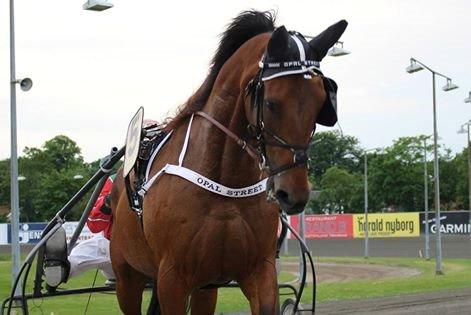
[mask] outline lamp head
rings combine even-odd
[[[29,78],[24,78],[20,80],[15,81],[19,83],[21,90],[25,91],[29,91],[31,88],[33,84],[32,80]]]
[[[464,102],[467,103],[471,103],[471,92],[470,90],[468,97],[464,99]]]
[[[103,11],[105,10],[113,7],[113,4],[110,3],[106,0],[88,0],[87,2],[83,4],[83,8],[84,10],[99,11]]]
[[[347,50],[343,48],[343,42],[339,41],[328,51],[328,55],[334,57],[342,56],[350,54],[350,51]]]
[[[410,61],[410,67],[409,65],[406,69],[407,72],[411,74],[412,73],[420,71],[424,69],[421,65],[417,63],[415,59],[411,58]]]
[[[447,84],[444,86],[442,88],[443,91],[450,91],[458,88],[459,87],[455,84],[451,82],[453,81],[449,78],[447,78]]]

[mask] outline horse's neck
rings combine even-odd
[[[260,179],[260,171],[256,161],[232,139],[221,130],[204,118],[195,116],[198,121],[193,130],[195,138],[195,145],[192,146],[191,163],[206,176],[227,186],[236,188],[251,185]],[[241,138],[246,138],[246,130],[247,122],[245,116],[243,105],[238,102],[239,96],[236,92],[221,90],[211,95],[204,109],[205,112],[225,126]]]

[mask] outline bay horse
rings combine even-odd
[[[165,129],[173,133],[152,164],[150,176],[158,174],[158,180],[149,187],[144,197],[142,222],[131,210],[123,186],[122,173],[118,173],[112,192],[112,204],[114,221],[111,240],[111,259],[116,278],[117,296],[121,310],[126,314],[140,314],[143,290],[149,278],[154,279],[161,313],[173,315],[184,314],[190,306],[192,314],[214,314],[217,297],[216,285],[235,280],[248,300],[253,314],[275,314],[279,312],[275,256],[280,207],[289,214],[300,214],[308,200],[310,189],[307,166],[307,151],[316,123],[332,126],[337,120],[334,98],[337,87],[333,81],[323,76],[318,64],[343,33],[347,25],[342,19],[308,42],[299,32],[288,32],[284,26],[275,28],[275,18],[271,12],[245,11],[236,17],[222,35],[219,47],[213,58],[209,74],[199,89],[181,108],[178,114],[166,123]],[[180,176],[157,173],[169,163],[182,165],[216,184],[211,188],[198,185]],[[243,198],[232,198],[216,193],[219,187],[243,187],[250,186]],[[258,188],[253,185],[268,176],[269,180]],[[179,69],[183,75],[189,69]]]

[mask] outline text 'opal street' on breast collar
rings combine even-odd
[[[187,150],[192,123],[194,116],[193,114],[190,119],[181,153],[179,154],[178,165],[167,164],[153,176],[149,178],[152,165],[158,153],[163,146],[169,139],[173,131],[170,132],[161,142],[152,155],[147,166],[145,177],[145,182],[138,192],[143,198],[147,192],[154,183],[164,174],[169,174],[178,176],[187,180],[200,187],[209,191],[226,197],[237,198],[251,197],[260,194],[266,190],[267,177],[251,186],[240,188],[233,188],[227,187],[208,178],[194,171],[183,166],[183,161]]]

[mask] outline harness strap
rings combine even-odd
[[[206,119],[218,128],[225,133],[232,139],[244,150],[256,161],[260,164],[262,160],[256,150],[251,147],[247,142],[243,140],[234,133],[219,122],[204,112],[200,111],[199,111],[195,113],[195,114]]]
[[[261,180],[257,183],[247,187],[239,188],[230,188],[216,182],[194,171],[183,166],[183,162],[188,146],[192,123],[194,115],[192,115],[189,123],[187,129],[183,146],[179,156],[178,165],[167,164],[154,175],[149,178],[151,168],[157,154],[157,152],[153,153],[149,162],[146,174],[145,182],[137,192],[140,197],[143,198],[152,185],[164,174],[168,174],[178,176],[187,180],[209,191],[226,197],[241,198],[254,196],[266,191],[267,183],[267,178]],[[242,140],[229,130],[211,117],[203,112],[197,112],[196,114],[205,118],[218,127],[233,139],[257,161],[260,161],[260,157],[254,153],[254,149],[250,147]],[[171,132],[163,139],[161,144],[156,149],[158,152],[165,142],[170,138]]]

